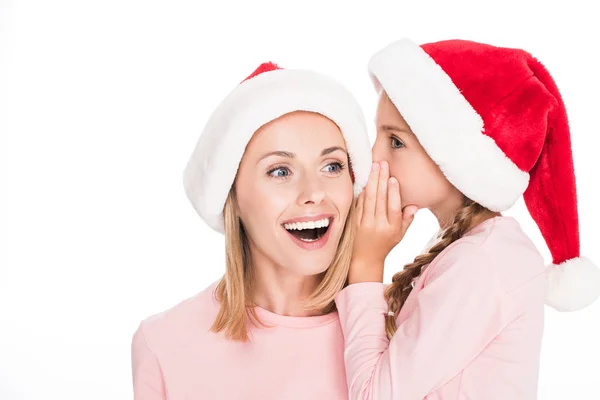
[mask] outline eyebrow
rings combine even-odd
[[[274,152],[270,152],[263,155],[259,160],[260,161],[268,157],[273,156],[278,156],[286,158],[293,158],[297,155],[295,153],[284,151],[272,151]]]
[[[347,154],[347,151],[343,148],[338,146],[334,146],[325,149],[321,152],[321,156],[324,156],[329,154],[335,151],[339,150]]]
[[[404,133],[409,133],[411,132],[407,129],[409,128],[402,128],[397,126],[391,125],[381,125],[381,129],[387,131],[392,131]]]
[[[260,161],[271,156],[277,156],[287,158],[295,158],[296,154],[292,152],[284,151],[275,151],[264,154],[259,160]],[[324,156],[336,151],[339,150],[347,154],[346,150],[343,148],[338,146],[335,146],[324,149],[321,153],[321,156]]]

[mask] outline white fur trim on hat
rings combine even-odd
[[[313,71],[284,69],[266,72],[243,82],[234,89],[215,110],[205,127],[184,171],[183,177],[186,194],[197,212],[214,230],[224,233],[223,210],[228,194],[236,176],[238,167],[248,143],[256,131],[265,124],[281,116],[294,111],[307,111],[322,114],[337,124],[344,136],[355,179],[354,184],[354,195],[358,195],[366,185],[371,167],[371,151],[363,112],[353,95],[343,86],[335,80],[325,75]]]
[[[469,198],[494,211],[503,211],[511,207],[528,186],[529,174],[521,170],[506,156],[493,139],[483,134],[484,126],[482,118],[460,92],[446,72],[418,45],[407,39],[402,39],[391,44],[374,55],[370,60],[369,71],[377,89],[383,89],[407,122],[423,147],[440,168],[450,182]]]
[[[549,266],[546,274],[547,278],[546,301],[547,305],[559,311],[575,311],[586,307],[594,302],[600,295],[600,270],[589,259],[582,257],[578,257],[567,261],[558,265],[553,265]]]

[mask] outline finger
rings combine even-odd
[[[414,220],[415,215],[418,211],[418,207],[413,205],[408,206],[403,209],[402,213],[402,230],[403,234],[406,232]]]
[[[393,225],[400,224],[402,221],[402,211],[401,202],[400,187],[399,183],[396,178],[392,177],[389,180],[387,213],[388,213],[388,224]]]
[[[385,161],[380,162],[380,170],[378,183],[377,196],[377,200],[375,210],[375,215],[376,219],[379,223],[386,224],[388,223],[387,218],[388,218],[387,213],[388,209],[387,208],[389,169],[388,163]]]
[[[356,207],[356,220],[358,225],[360,225],[362,218],[363,209],[364,205],[364,198],[365,194],[363,190],[360,194],[357,200]]]
[[[379,163],[375,162],[374,161],[371,172],[365,191],[365,196],[363,208],[362,221],[368,218],[372,220],[374,217],[376,203],[377,189],[379,174]]]

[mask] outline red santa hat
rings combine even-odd
[[[530,54],[520,49],[502,48],[465,40],[451,40],[418,45],[404,38],[391,44],[375,54],[369,62],[369,71],[377,89],[383,89],[401,113],[429,155],[438,165],[450,182],[469,198],[494,211],[506,211],[522,195],[552,254],[554,264],[548,268],[547,305],[561,311],[573,311],[591,304],[600,294],[600,271],[589,260],[580,257],[580,249],[575,179],[567,114],[557,86],[544,66]]]
[[[219,105],[210,117],[184,170],[183,181],[186,194],[198,214],[214,230],[224,233],[223,209],[246,147],[255,132],[262,126],[290,112],[305,111],[318,113],[332,120],[340,129],[345,140],[348,152],[355,197],[359,194],[367,182],[371,166],[371,153],[364,115],[354,96],[337,81],[325,75],[310,70],[284,69],[271,62],[262,64],[238,85],[233,90]]]

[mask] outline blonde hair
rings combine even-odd
[[[249,342],[248,327],[248,322],[265,327],[258,317],[252,304],[253,288],[253,271],[250,252],[249,241],[241,221],[236,211],[236,199],[235,192],[232,188],[225,203],[224,212],[226,251],[226,270],[225,274],[218,283],[215,292],[216,297],[220,304],[220,309],[210,330],[217,333],[223,331],[227,338],[238,341]],[[333,262],[323,274],[323,278],[316,289],[303,305],[307,309],[328,313],[336,310],[334,300],[335,296],[347,283],[347,278],[352,252],[352,247],[355,231],[353,217],[355,202],[353,202],[348,215]]]
[[[412,263],[406,265],[403,270],[395,274],[392,279],[392,283],[386,288],[385,295],[388,305],[388,310],[394,313],[386,316],[386,333],[389,339],[392,338],[397,329],[396,322],[396,317],[402,308],[413,288],[413,281],[420,276],[427,266],[445,249],[454,242],[461,238],[471,227],[476,217],[492,212],[481,205],[465,197],[462,206],[455,215],[453,223],[442,232],[440,237],[436,243],[426,252],[416,257]]]

